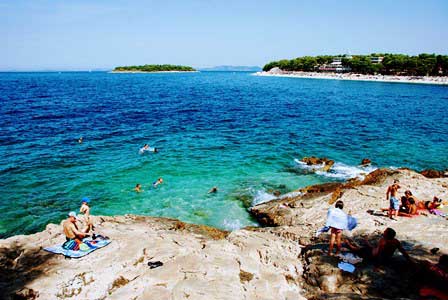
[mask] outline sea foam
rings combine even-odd
[[[312,165],[310,166],[303,162],[295,158],[294,160],[299,168],[314,172],[318,175],[326,177],[335,179],[344,180],[355,178],[362,180],[364,179],[365,175],[377,169],[377,167],[371,165],[363,166],[357,165],[359,166],[348,165],[340,162],[336,162],[328,172],[321,170],[324,164],[318,165]]]

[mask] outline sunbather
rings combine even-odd
[[[396,232],[391,228],[386,228],[383,233],[383,237],[379,241],[376,247],[372,246],[366,239],[366,246],[360,247],[354,244],[347,239],[345,241],[347,245],[354,253],[368,261],[372,261],[376,266],[387,263],[389,259],[393,256],[394,252],[398,249],[408,261],[412,261],[411,260],[408,254],[401,244],[400,241],[395,238]]]
[[[70,212],[67,219],[62,223],[64,233],[67,241],[72,240],[81,240],[85,237],[90,235],[89,234],[81,231],[77,228],[76,222],[78,219],[75,212]]]

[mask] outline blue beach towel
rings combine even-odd
[[[88,243],[89,245],[88,249],[84,250],[67,250],[62,247],[62,244],[44,248],[43,250],[53,253],[57,254],[61,254],[67,257],[74,258],[79,258],[84,256],[100,248],[107,246],[111,241],[102,239],[94,240],[93,241],[89,238],[87,238],[82,241]]]

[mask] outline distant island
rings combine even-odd
[[[151,65],[129,66],[120,66],[115,68],[112,72],[135,73],[158,72],[193,72],[197,71],[193,68],[189,66],[172,65],[166,64],[162,64],[164,65]]]
[[[375,53],[368,55],[343,55],[306,56],[288,60],[286,59],[270,62],[263,67],[263,71],[269,71],[275,67],[283,71],[316,72],[351,73],[361,74],[407,76],[448,76],[448,55],[424,54],[420,54],[416,56],[411,56],[400,54]]]
[[[220,66],[217,66],[204,68],[200,68],[201,71],[224,71],[243,72],[257,72],[262,70],[262,68],[258,66],[237,66],[224,65]]]

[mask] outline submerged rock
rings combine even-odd
[[[362,158],[361,165],[365,166],[371,164],[371,160],[367,158],[364,158],[363,160]]]

